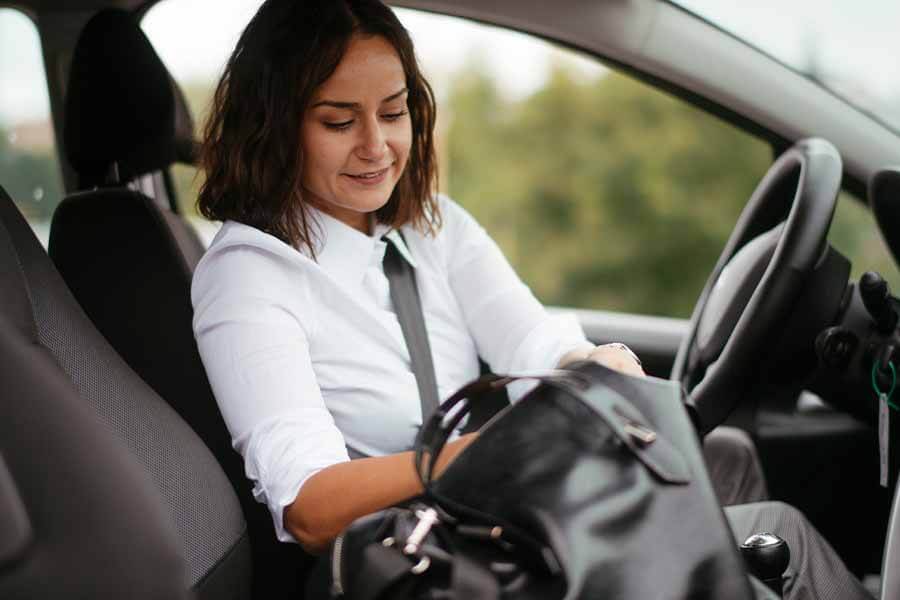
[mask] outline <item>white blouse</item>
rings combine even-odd
[[[309,477],[329,465],[349,460],[346,445],[373,457],[408,450],[422,421],[418,390],[403,335],[390,301],[388,282],[382,266],[388,228],[378,224],[370,237],[319,211],[313,211],[324,235],[317,249],[318,262],[274,237],[241,223],[226,221],[197,267],[193,279],[194,334],[213,390],[236,449],[241,453],[258,501],[268,504],[280,541],[296,541],[283,527],[283,512]],[[554,367],[565,352],[590,346],[573,314],[550,316],[508,264],[498,246],[465,210],[447,197],[438,197],[444,225],[435,237],[424,236],[409,226],[401,227],[407,246],[394,234],[406,259],[414,266],[441,399],[479,375],[479,355],[498,373]],[[533,385],[525,382],[509,392],[516,399]]]

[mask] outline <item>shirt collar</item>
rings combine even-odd
[[[310,206],[311,212],[321,228],[322,237],[316,246],[316,256],[318,264],[330,275],[351,285],[358,285],[362,280],[366,270],[374,264],[381,265],[386,248],[386,242],[381,240],[383,236],[389,239],[411,266],[416,267],[416,263],[398,231],[387,225],[375,223],[372,229],[373,235],[367,235],[322,211]]]
[[[399,230],[391,229],[383,236],[392,242],[398,250],[401,255],[413,268],[417,268],[417,264],[414,258],[411,254],[403,238],[400,234]]]

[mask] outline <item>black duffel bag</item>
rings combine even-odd
[[[492,600],[503,598],[532,599],[749,599],[753,597],[742,563],[707,475],[696,434],[683,405],[680,387],[672,381],[627,376],[589,361],[563,371],[531,376],[541,383],[514,405],[494,416],[437,480],[431,479],[431,466],[452,433],[483,394],[523,377],[488,375],[467,385],[447,400],[423,426],[416,443],[416,468],[426,492],[407,506],[393,508],[356,520],[335,542],[331,556],[335,596],[350,600],[421,599]]]

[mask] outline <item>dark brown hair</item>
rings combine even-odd
[[[300,137],[302,119],[316,89],[334,73],[353,34],[374,35],[384,37],[397,51],[405,73],[413,138],[407,165],[388,202],[375,213],[376,221],[396,227],[410,222],[423,233],[436,233],[441,220],[435,196],[437,169],[433,138],[436,109],[432,90],[418,69],[411,38],[392,11],[377,0],[266,0],[244,30],[216,88],[199,158],[206,175],[197,200],[200,213],[211,220],[236,220],[266,232],[299,249],[305,247],[315,254],[309,213],[304,204],[301,185],[303,154]]]

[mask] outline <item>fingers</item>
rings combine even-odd
[[[640,376],[645,375],[639,360],[627,347],[622,344],[606,344],[597,347],[587,355],[587,359],[592,360],[609,368],[629,375]]]

